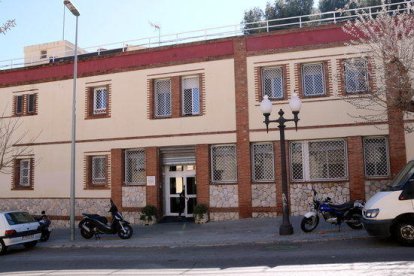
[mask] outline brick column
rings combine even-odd
[[[364,161],[363,144],[363,140],[361,136],[357,136],[353,137],[347,137],[348,149],[348,167],[349,177],[350,199],[353,200],[361,199],[365,200],[365,182]]]
[[[210,173],[209,166],[206,164],[209,164],[209,146],[205,144],[201,145],[196,145],[196,172],[197,194],[197,202],[205,204],[209,207],[209,195]]]
[[[182,107],[181,98],[181,78],[178,76],[174,76],[176,77],[172,77],[171,81],[172,101],[171,99],[172,105],[171,103],[172,113],[172,118],[177,118],[181,117],[181,105]]]
[[[112,149],[111,152],[111,197],[113,201],[118,207],[122,208],[122,189],[124,169],[123,164],[123,150],[121,149]]]
[[[237,146],[238,181],[239,207],[239,214],[240,218],[252,217],[252,203],[251,180],[251,166],[249,132],[248,94],[247,83],[247,79],[246,42],[244,38],[238,38],[233,41],[234,53],[235,90],[236,103],[236,124]]]
[[[146,172],[147,176],[155,176],[155,186],[146,186],[146,205],[154,205],[160,213],[162,208],[161,203],[161,196],[160,183],[161,179],[160,175],[160,164],[158,151],[158,147],[149,147],[145,149],[146,161]]]

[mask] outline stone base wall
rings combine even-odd
[[[389,184],[390,180],[369,180],[365,181],[365,196],[366,200],[369,200],[371,197]]]
[[[237,212],[211,212],[210,215],[210,221],[218,221],[231,220],[235,220],[239,219],[239,213]]]
[[[231,207],[238,207],[239,204],[238,199],[238,186],[236,185],[221,185],[215,184],[210,186],[210,207],[226,208]]]
[[[123,187],[122,188],[122,206],[125,207],[144,207],[146,204],[146,186],[125,186]]]
[[[253,184],[252,187],[252,207],[275,207],[276,205],[276,187],[274,183],[272,184]]]
[[[275,212],[253,212],[252,215],[253,218],[261,218],[272,217],[276,217],[279,215]]]
[[[345,182],[339,183],[332,183],[329,182],[325,183],[291,183],[290,185],[291,215],[302,215],[310,210],[313,198],[312,187],[318,192],[317,197],[322,198],[330,197],[335,204],[341,204],[346,202],[350,200],[350,194],[349,183]]]

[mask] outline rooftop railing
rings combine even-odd
[[[368,15],[373,16],[381,12],[384,7],[390,11],[398,9],[400,11],[409,10],[411,6],[406,3],[414,4],[414,0],[368,7],[334,11],[284,18],[231,25],[173,34],[169,34],[119,42],[82,48],[88,53],[79,55],[80,60],[87,57],[103,55],[116,52],[120,52],[136,50],[146,48],[150,48],[180,44],[190,42],[202,41],[243,35],[255,33],[268,32],[284,29],[301,27],[316,26],[326,24],[334,24],[355,19],[359,13],[364,12]],[[73,59],[73,49],[72,51],[59,53],[45,59],[33,58],[27,57],[0,61],[0,70],[3,70],[56,62]]]

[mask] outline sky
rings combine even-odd
[[[78,43],[79,47],[84,48],[94,46],[158,36],[158,30],[151,26],[149,22],[159,25],[161,29],[161,35],[179,33],[223,26],[239,24],[243,20],[244,11],[256,7],[264,9],[268,0],[70,0],[79,12]],[[64,13],[63,0],[0,0],[0,25],[9,19],[16,19],[16,26],[4,35],[0,35],[0,61],[19,58],[23,58],[23,50],[24,46],[51,42],[65,39],[73,43],[75,42],[75,17],[67,9]]]

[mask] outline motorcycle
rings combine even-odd
[[[40,241],[42,241],[43,242],[48,240],[50,236],[51,230],[52,232],[50,225],[51,225],[51,221],[46,214],[45,211],[42,211],[40,216],[36,215],[34,217],[39,223],[40,225],[39,229],[41,230],[41,234]]]
[[[100,238],[100,234],[117,234],[122,239],[128,239],[133,235],[133,230],[129,222],[125,220],[111,199],[111,206],[109,212],[111,213],[112,219],[111,224],[108,224],[108,221],[106,217],[97,214],[93,214],[81,213],[85,217],[79,222],[80,234],[86,239],[91,239],[94,235],[96,239]]]
[[[332,204],[332,200],[328,197],[322,200],[318,200],[316,190],[312,189],[313,193],[313,203],[311,204],[314,210],[309,212],[305,214],[301,222],[301,229],[305,232],[311,232],[318,226],[319,222],[319,214],[321,214],[325,221],[332,224],[339,226],[339,232],[340,230],[340,225],[344,222],[353,229],[362,229],[362,210],[364,206],[365,202],[358,200],[354,201],[350,201],[343,204],[337,205]]]

